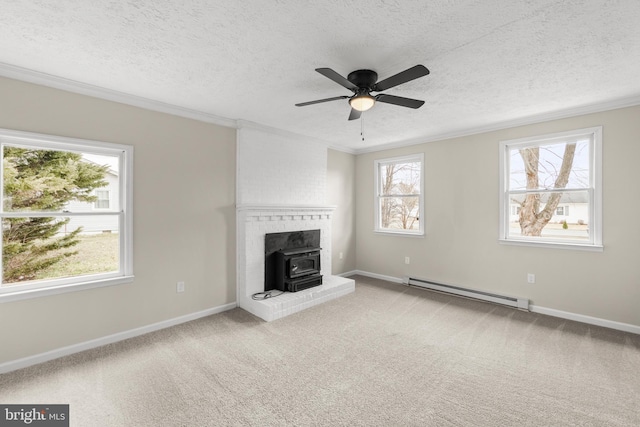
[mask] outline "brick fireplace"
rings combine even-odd
[[[237,299],[240,307],[265,320],[271,321],[347,294],[354,291],[354,280],[331,275],[331,215],[334,208],[322,206],[267,206],[247,205],[237,207],[238,249],[238,290]],[[257,301],[252,299],[251,295],[264,291],[265,285],[264,275],[265,269],[265,234],[300,230],[321,229],[321,272],[324,284],[293,293],[286,293],[277,297]]]
[[[265,320],[271,321],[347,294],[354,291],[356,283],[351,279],[332,275],[331,264],[331,223],[334,207],[324,205],[325,196],[327,147],[317,143],[300,140],[297,136],[285,135],[248,124],[239,123],[237,162],[238,166],[236,219],[237,237],[237,302],[240,307]],[[265,291],[265,234],[290,232],[320,229],[322,284],[296,292],[287,292],[282,295],[264,300],[252,300],[251,295]]]

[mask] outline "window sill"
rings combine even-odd
[[[378,230],[374,230],[374,234],[387,235],[403,237],[422,238],[426,237],[424,232],[406,232],[398,231]]]
[[[515,240],[499,239],[499,244],[519,246],[538,247],[555,249],[572,250],[584,251],[593,252],[603,252],[604,249],[603,245],[591,245],[575,243],[567,243],[545,242],[539,242],[519,240]]]
[[[11,302],[21,300],[41,297],[65,293],[78,291],[102,287],[131,283],[134,281],[134,275],[129,276],[123,276],[119,277],[80,283],[62,285],[36,289],[9,291],[0,294],[0,303]]]

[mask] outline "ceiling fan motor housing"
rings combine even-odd
[[[364,89],[372,90],[378,78],[377,72],[370,70],[357,70],[348,74],[347,79],[359,88]]]

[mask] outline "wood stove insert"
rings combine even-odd
[[[308,230],[304,231],[265,234],[265,291],[276,289],[288,292],[296,292],[322,284],[321,265],[320,230]]]

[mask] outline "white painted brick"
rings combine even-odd
[[[315,205],[322,205],[326,198],[326,173],[327,169],[326,156],[327,148],[323,145],[242,127],[238,132],[238,204],[269,204],[292,205],[298,204]]]
[[[318,144],[248,128],[239,128],[238,133],[238,152],[237,165],[238,173],[237,204],[241,207],[237,212],[238,284],[239,305],[254,314],[268,321],[277,319],[354,290],[353,280],[331,276],[331,208],[311,208],[271,209],[265,206],[321,206],[325,203],[327,159],[327,147]],[[296,293],[287,293],[276,298],[263,301],[252,301],[251,294],[264,291],[264,236],[268,233],[321,229],[321,270],[326,284]],[[242,210],[243,205],[264,206],[257,210]]]

